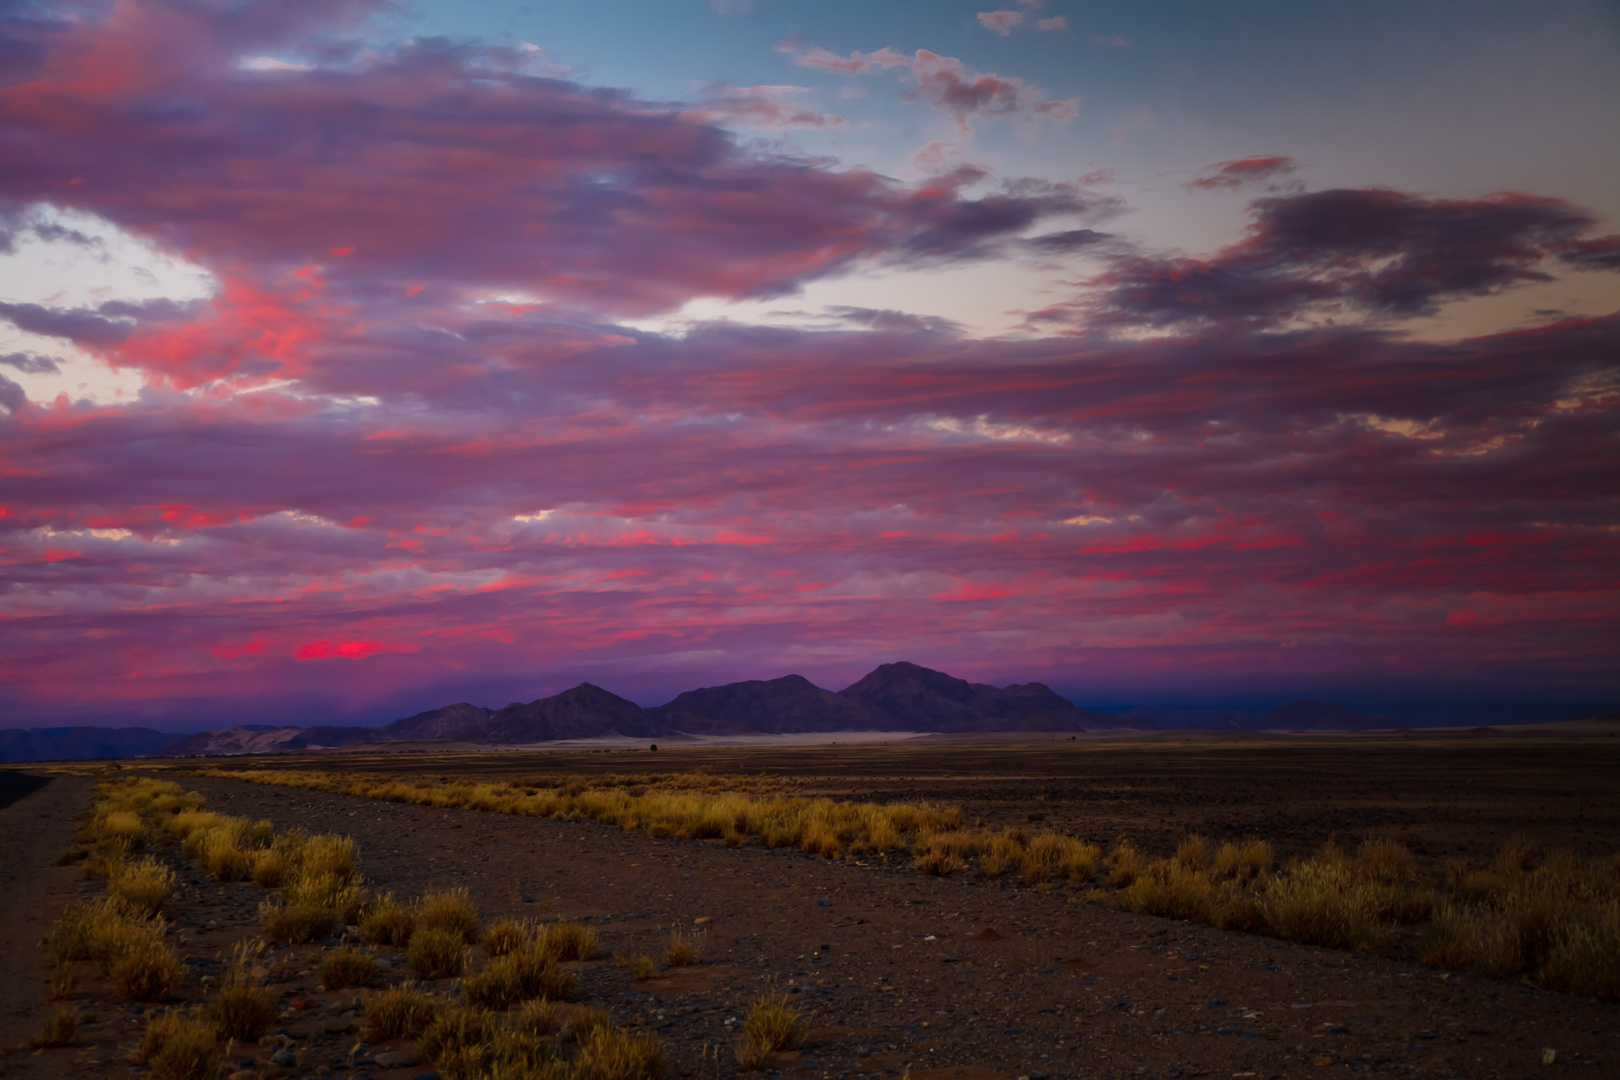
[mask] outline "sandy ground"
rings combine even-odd
[[[189,780],[218,809],[287,826],[354,835],[372,886],[408,895],[427,889],[467,885],[486,916],[577,917],[596,927],[600,958],[577,966],[580,1002],[607,1008],[619,1024],[657,1031],[681,1077],[725,1076],[735,1022],[751,999],[770,989],[786,991],[813,1019],[815,1030],[803,1052],[781,1056],[764,1076],[985,1080],[992,1077],[1266,1077],[1381,1075],[1436,1077],[1609,1076],[1620,1060],[1616,1006],[1469,976],[1447,976],[1398,960],[1354,956],[1123,913],[1012,885],[922,878],[904,870],[826,862],[797,853],[662,840],[595,825],[421,808],[203,778]],[[264,893],[249,884],[218,886],[185,869],[201,898],[178,906],[182,950],[199,972],[255,928],[254,909]],[[8,1076],[125,1076],[119,1043],[138,1031],[139,1018],[104,1006],[78,1046],[0,1060]],[[297,1075],[345,1075],[355,1036],[342,1031],[357,994],[320,995],[303,986],[309,1008],[287,1024],[304,1049]],[[614,953],[661,953],[671,927],[689,928],[705,917],[704,964],[640,984],[608,959]],[[370,1077],[413,1077],[422,1069],[364,1067]],[[1556,1074],[1541,1065],[1546,1048],[1556,1050]],[[372,1047],[358,1053],[363,1061],[397,1047]],[[257,1048],[238,1047],[237,1055],[263,1059]]]
[[[5,978],[0,978],[0,1050],[12,1049],[36,1032],[50,1010],[42,998],[45,976],[39,940],[64,905],[73,895],[81,873],[77,867],[56,867],[53,862],[70,846],[74,825],[71,816],[88,805],[92,785],[86,780],[61,776],[0,810],[0,954]],[[9,1075],[11,1058],[0,1059],[0,1067]]]

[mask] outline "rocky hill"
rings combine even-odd
[[[182,735],[143,728],[113,728],[78,726],[0,730],[0,762],[22,762],[61,759],[115,758],[152,754],[186,738]]]

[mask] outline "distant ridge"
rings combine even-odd
[[[998,687],[973,683],[908,662],[886,663],[841,692],[828,691],[795,674],[686,691],[665,705],[646,709],[588,682],[536,701],[491,710],[464,702],[425,712],[376,728],[325,726],[245,726],[198,733],[161,749],[166,756],[227,755],[332,749],[369,743],[452,741],[488,745],[525,745],[613,736],[652,740],[693,735],[795,734],[847,731],[944,732],[1092,731],[1119,728],[1152,729],[1153,721],[1135,717],[1117,717],[1083,711],[1039,682]]]
[[[0,762],[22,762],[57,759],[78,759],[137,756],[155,753],[185,738],[182,734],[162,732],[145,728],[110,728],[87,726],[0,730]]]
[[[494,710],[462,702],[415,714],[380,727],[242,725],[182,737],[144,729],[62,728],[0,733],[0,760],[23,761],[53,757],[230,755],[332,749],[375,743],[456,743],[480,745],[529,745],[615,736],[651,740],[698,736],[886,731],[902,733],[978,734],[1158,729],[1159,723],[1143,715],[1113,715],[1082,710],[1040,682],[1001,687],[968,681],[914,663],[902,661],[883,664],[840,692],[823,689],[797,674],[688,690],[664,705],[646,709],[588,682],[555,695]],[[1364,715],[1334,704],[1302,699],[1259,717],[1224,713],[1200,718],[1207,726],[1229,730],[1358,731],[1401,726],[1385,717]]]

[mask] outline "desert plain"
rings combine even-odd
[[[439,750],[121,763],[29,770],[52,779],[0,809],[0,942],[9,976],[0,987],[0,1076],[121,1077],[143,1072],[128,1056],[152,1007],[123,1004],[92,971],[64,998],[81,1020],[68,1046],[17,1050],[54,1011],[40,939],[67,904],[106,889],[76,864],[58,865],[101,780],[153,775],[202,794],[209,809],[291,830],[352,836],[367,887],[405,897],[464,887],[487,924],[503,918],[581,923],[597,936],[594,958],[570,963],[577,1005],[604,1009],[617,1027],[657,1038],[674,1075],[956,1080],[1081,1077],[1611,1077],[1620,1066],[1620,1002],[1421,964],[1418,927],[1403,928],[1367,954],[1121,910],[1091,884],[986,877],[969,866],[943,877],[916,873],[911,857],[822,857],[794,848],[653,835],[599,823],[397,802],[275,784],[276,777],[319,772],[414,784],[504,784],[519,788],[704,773],[725,784],[741,777],[789,797],[958,806],[967,827],[1061,832],[1110,850],[1124,840],[1151,859],[1170,856],[1190,833],[1217,843],[1262,837],[1282,861],[1393,838],[1411,854],[1414,876],[1439,879],[1449,863],[1487,866],[1508,839],[1601,862],[1620,850],[1620,740],[1612,723],[1525,729],[1296,736],[1181,733],[734,746],[630,746],[450,753]],[[270,945],[265,965],[280,1011],[264,1041],[232,1045],[225,1075],[417,1078],[435,1071],[406,1041],[361,1042],[366,1000],[406,977],[404,949],[377,948],[378,987],[325,991],[313,976],[331,941]],[[186,974],[170,1006],[201,1001],[238,943],[266,938],[257,916],[266,891],[249,881],[218,882],[172,845],[148,849],[177,875],[164,913]],[[746,1074],[732,1053],[751,1002],[774,993],[804,1016],[809,1037]],[[674,933],[696,941],[701,962],[636,975],[622,959],[661,956]],[[253,771],[267,784],[199,772]],[[454,998],[456,979],[429,984]]]

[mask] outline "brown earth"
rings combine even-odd
[[[803,1052],[781,1056],[764,1076],[984,1080],[1018,1077],[1283,1077],[1387,1074],[1433,1077],[1614,1076],[1620,1052],[1617,1006],[1472,976],[1444,975],[1398,957],[1363,957],[1125,913],[1012,883],[921,878],[905,869],[827,862],[794,852],[650,838],[602,826],[401,805],[219,779],[178,777],[226,813],[355,836],[371,886],[404,895],[465,884],[486,916],[587,919],[601,938],[599,959],[576,966],[580,1003],[605,1007],[619,1024],[657,1031],[679,1076],[713,1078],[735,1068],[728,1052],[745,1005],[765,990],[786,990],[817,1026]],[[543,777],[598,772],[715,770],[807,777],[806,789],[876,800],[923,797],[958,803],[987,823],[1042,822],[1104,842],[1125,834],[1154,855],[1193,829],[1214,836],[1256,833],[1301,851],[1329,837],[1393,831],[1434,859],[1485,854],[1510,832],[1603,855],[1617,850],[1616,743],[1605,738],[1311,739],[1138,744],[920,745],[504,755],[380,760],[345,757],[342,768],[428,776]],[[256,928],[257,887],[213,884],[186,865],[187,898],[174,905],[183,956],[216,959]],[[76,1047],[0,1059],[7,1076],[126,1076],[119,1043],[139,1032],[139,1017],[104,1005],[93,982],[85,990],[99,1018]],[[353,1034],[338,1031],[360,993],[318,994],[306,975],[281,987],[303,986],[309,1008],[283,1021],[303,1051],[297,1075],[348,1075]],[[703,917],[705,964],[639,984],[609,959],[613,953],[661,955],[671,928],[691,929]],[[376,1079],[414,1077],[423,1065],[390,1070],[367,1065],[357,1070]],[[263,1061],[269,1051],[239,1046],[237,1054]]]

